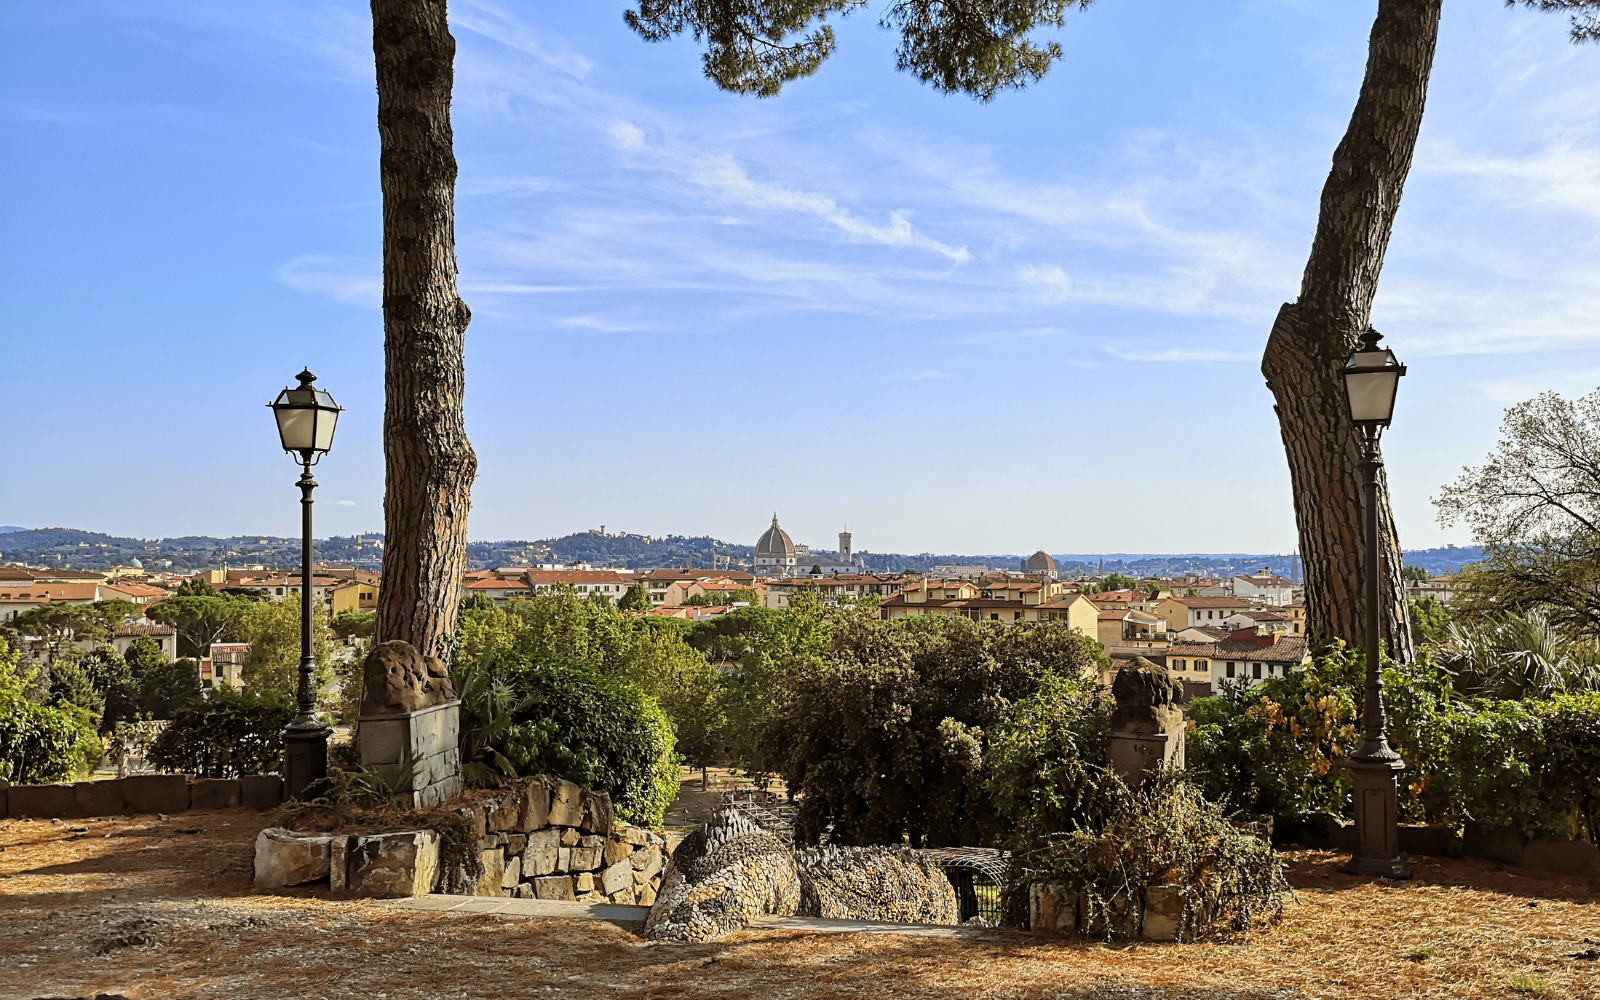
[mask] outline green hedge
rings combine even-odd
[[[1451,674],[1424,655],[1414,664],[1385,666],[1384,693],[1391,742],[1408,765],[1401,775],[1401,810],[1409,820],[1463,828],[1468,822],[1516,828],[1529,836],[1550,839],[1596,838],[1600,831],[1600,692],[1571,693],[1540,700],[1462,700],[1454,693]],[[1197,700],[1189,707],[1188,768],[1212,799],[1226,799],[1233,808],[1285,817],[1309,811],[1349,812],[1350,780],[1340,761],[1360,741],[1359,720],[1364,664],[1361,654],[1336,649],[1318,657],[1302,671],[1248,688],[1225,687],[1218,697]]]
[[[68,780],[93,768],[104,756],[102,744],[96,735],[93,716],[81,707],[68,703],[56,708],[28,700],[19,693],[0,690],[0,776],[18,784],[50,783]]]
[[[280,703],[259,701],[239,696],[222,696],[176,708],[169,723],[151,745],[148,760],[162,770],[211,777],[232,777],[281,771],[283,750],[279,732],[295,713]]]
[[[581,664],[545,662],[501,668],[519,696],[519,711],[498,741],[498,748],[521,775],[546,774],[571,780],[590,790],[608,792],[620,817],[641,826],[658,828],[679,787],[680,773],[673,726],[657,702],[631,682]]]

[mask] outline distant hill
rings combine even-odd
[[[259,534],[227,537],[189,536],[145,540],[65,528],[7,529],[0,537],[0,560],[78,569],[100,569],[137,560],[148,569],[181,572],[259,564],[269,568],[289,569],[299,566],[300,540]],[[596,565],[643,569],[681,566],[751,568],[754,547],[726,542],[707,536],[654,536],[589,532],[535,541],[512,540],[468,543],[469,569],[583,560]],[[1133,576],[1236,575],[1268,567],[1279,576],[1293,573],[1293,556],[1282,554],[1064,554],[1053,555],[1059,571],[1068,576],[1116,572]],[[939,565],[980,565],[993,569],[1017,569],[1023,557],[1016,554],[909,554],[857,552],[858,563],[873,572],[924,571]],[[382,566],[382,534],[318,538],[315,551],[319,561],[376,570]],[[1453,572],[1483,556],[1480,547],[1452,547],[1404,552],[1405,562],[1436,574]],[[835,559],[836,553],[813,549],[811,557],[819,562]],[[802,559],[799,569],[803,574],[809,568]]]
[[[18,526],[4,525],[6,526],[0,526],[0,534],[26,531],[28,529]]]

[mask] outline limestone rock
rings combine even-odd
[[[625,841],[614,839],[605,840],[603,860],[606,867],[631,858],[634,849]]]
[[[530,833],[543,828],[549,825],[550,803],[550,793],[541,779],[534,778],[524,786],[520,799],[516,829],[523,833]]]
[[[307,835],[281,828],[266,828],[257,835],[255,848],[254,883],[258,888],[268,889],[288,887],[330,877],[331,836],[325,835]]]
[[[506,862],[500,884],[502,888],[510,889],[521,883],[521,857],[515,857]]]
[[[620,861],[604,870],[601,877],[603,891],[608,895],[619,893],[626,889],[631,893],[634,882],[634,872],[631,865],[625,861]]]
[[[1029,922],[1031,931],[1069,935],[1077,931],[1077,898],[1075,894],[1069,894],[1065,886],[1054,884],[1031,884],[1029,894]]]
[[[366,835],[357,837],[348,853],[348,890],[356,895],[374,897],[422,896],[431,893],[439,875],[439,835],[431,830]]]
[[[604,836],[608,835],[612,829],[614,820],[613,806],[609,794],[604,792],[595,792],[585,795],[583,813],[579,826],[583,831]]]
[[[557,855],[556,870],[559,872],[568,872],[572,870],[571,863],[571,858],[572,848],[562,847],[557,849]]]
[[[445,666],[437,658],[423,656],[409,643],[397,639],[376,644],[364,663],[364,691],[360,715],[391,715],[409,712],[450,701],[455,697]]]
[[[594,891],[595,887],[595,880],[593,874],[588,872],[583,872],[574,877],[575,888],[577,892],[582,893]]]
[[[547,876],[534,879],[534,894],[536,898],[543,900],[565,900],[570,901],[576,898],[573,889],[573,881],[565,876]]]
[[[657,894],[656,889],[649,885],[646,885],[639,888],[637,895],[637,905],[646,906],[651,906],[656,902]]]
[[[559,846],[559,835],[556,830],[548,828],[536,831],[528,835],[528,842],[523,854],[523,872],[528,875],[548,875],[556,871]]]
[[[589,871],[601,868],[603,859],[603,849],[594,847],[575,847],[570,849],[569,871]]]
[[[505,861],[503,852],[497,848],[480,852],[483,870],[474,895],[498,897],[505,895],[502,883],[505,870]]]
[[[1177,939],[1184,907],[1184,899],[1181,886],[1173,885],[1148,886],[1145,892],[1145,904],[1142,916],[1142,933],[1145,938],[1158,941],[1173,941]]]
[[[619,828],[619,835],[630,845],[634,847],[643,847],[650,846],[650,839],[648,831],[629,826]]]
[[[580,787],[571,781],[561,780],[556,783],[551,795],[549,821],[552,825],[576,827],[582,822],[584,814],[583,792]]]
[[[607,898],[611,903],[621,905],[636,905],[637,901],[637,896],[634,889],[631,883],[619,891],[608,895]]]
[[[566,828],[561,830],[560,835],[560,845],[564,847],[570,847],[579,846],[581,839],[581,835],[575,828]]]

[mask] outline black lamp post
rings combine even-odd
[[[1399,853],[1397,777],[1405,763],[1387,743],[1385,714],[1382,701],[1381,656],[1380,560],[1378,500],[1378,476],[1382,466],[1379,438],[1391,420],[1399,378],[1407,372],[1389,349],[1378,346],[1382,335],[1370,328],[1342,370],[1352,420],[1361,435],[1366,517],[1366,670],[1362,744],[1345,759],[1352,776],[1357,844],[1345,872],[1405,879],[1412,875]]]
[[[309,471],[331,447],[340,408],[326,391],[313,388],[316,377],[306,369],[299,374],[297,388],[285,388],[271,405],[285,451],[297,455],[303,471],[297,483],[302,491],[301,650],[297,696],[299,712],[281,733],[285,749],[285,795],[298,798],[309,783],[326,776],[327,742],[332,730],[316,720],[313,648],[313,536],[312,493],[317,484]]]

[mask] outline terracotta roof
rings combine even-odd
[[[168,625],[152,623],[141,623],[137,624],[126,624],[119,626],[114,630],[113,635],[119,637],[142,636],[169,636],[175,634],[175,629]]]
[[[473,590],[530,590],[529,585],[521,580],[480,579],[468,582],[464,585],[464,589]]]
[[[1243,609],[1255,607],[1249,601],[1231,597],[1173,597],[1168,599],[1179,603],[1191,609],[1203,609],[1234,608]]]
[[[562,570],[558,571],[530,570],[523,575],[530,583],[547,585],[560,583],[581,584],[604,583],[629,583],[634,582],[633,578],[622,574],[615,570]]]
[[[1238,580],[1243,580],[1257,586],[1266,586],[1289,587],[1294,586],[1290,582],[1274,575],[1265,577],[1246,574],[1234,577]]]
[[[957,599],[948,599],[930,598],[925,601],[911,602],[906,600],[906,595],[903,591],[881,602],[880,607],[926,607],[986,609],[999,609],[1022,610],[1024,606],[1021,602],[979,598]]]
[[[1272,610],[1255,607],[1234,612],[1237,615],[1242,616],[1258,622],[1285,622],[1291,619],[1287,616]]]
[[[55,601],[93,602],[99,598],[100,583],[44,583],[40,582],[25,588],[10,587],[0,590],[0,601],[36,603],[47,603]]]
[[[1209,643],[1191,643],[1178,641],[1168,646],[1166,652],[1168,656],[1179,657],[1196,657],[1207,658],[1215,656],[1216,645]]]

